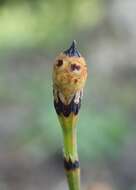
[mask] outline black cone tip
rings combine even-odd
[[[78,51],[76,46],[76,42],[75,39],[72,43],[72,44],[69,49],[65,50],[64,53],[66,55],[70,57],[74,56],[79,57],[81,57],[81,55],[79,51]]]

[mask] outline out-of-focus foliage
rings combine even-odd
[[[97,0],[87,1],[80,0],[80,4],[78,0],[58,0],[54,1],[44,0],[38,1],[8,1],[0,7],[0,38],[1,40],[0,47],[7,47],[11,46],[14,47],[25,46],[23,47],[43,46],[49,49],[49,51],[51,47],[52,49],[56,48],[57,44],[61,42],[67,44],[70,39],[77,36],[79,32],[84,31],[87,27],[91,25],[95,25],[103,16],[103,4]]]

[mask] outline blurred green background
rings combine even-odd
[[[87,190],[136,190],[136,142],[135,138],[136,132],[136,50],[136,0],[44,0],[0,0],[0,190],[62,190],[67,189],[65,175],[63,170],[62,149],[62,136],[60,127],[53,107],[52,86],[52,67],[56,56],[62,51],[68,48],[74,38],[77,42],[77,46],[81,53],[86,59],[89,71],[88,81],[84,90],[84,96],[78,124],[78,146],[81,164],[82,184],[82,189]]]

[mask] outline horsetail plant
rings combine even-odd
[[[76,47],[76,43],[74,40],[70,48],[59,55],[56,59],[53,70],[53,85],[54,105],[55,109],[58,116],[59,121],[62,128],[63,133],[64,145],[64,165],[67,177],[69,188],[69,190],[80,190],[80,169],[77,148],[77,144],[76,135],[77,137],[76,128],[76,124],[78,117],[78,113],[81,106],[81,101],[83,94],[83,88],[85,84],[87,76],[87,66],[84,59],[79,52]]]

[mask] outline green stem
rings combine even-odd
[[[76,127],[74,126],[71,126],[63,128],[64,145],[64,154],[65,158],[69,160],[69,158],[71,159],[73,163],[76,161],[78,161],[77,144],[77,142],[76,138],[77,140],[76,136],[77,138]],[[67,177],[69,188],[69,190],[80,190],[80,170],[78,167],[78,169],[67,171],[66,170]]]
[[[78,159],[77,146],[77,142],[76,138],[77,140],[76,128],[74,125],[73,127],[69,127],[63,128],[63,132],[64,144],[64,153],[66,157],[70,156],[72,158],[72,162],[73,161]]]
[[[58,116],[62,129],[63,133],[64,147],[64,156],[68,163],[71,160],[73,164],[77,161],[78,162],[77,144],[77,136],[76,125],[78,117],[73,114],[72,114],[68,116],[70,117],[65,117],[63,116],[64,115]],[[69,190],[80,190],[80,168],[74,168],[76,169],[66,170],[67,180],[68,180]]]

